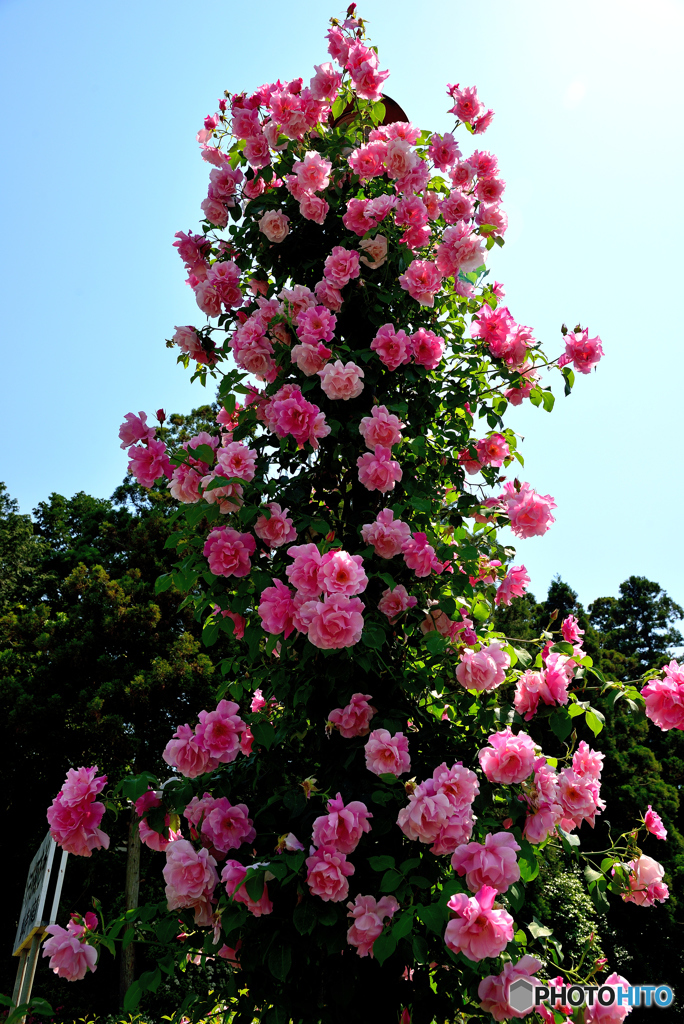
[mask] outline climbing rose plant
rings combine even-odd
[[[606,682],[582,649],[582,633],[572,616],[523,646],[492,628],[493,609],[524,593],[530,577],[498,532],[504,526],[519,538],[543,536],[554,522],[555,501],[518,476],[523,465],[515,432],[503,422],[508,406],[528,401],[550,412],[555,400],[541,373],[560,372],[568,395],[576,372],[589,374],[603,354],[600,339],[579,326],[561,331],[565,349],[550,361],[528,326],[517,323],[485,266],[490,251],[503,244],[507,225],[498,160],[479,143],[493,116],[471,86],[449,85],[448,129],[443,134],[418,130],[384,92],[387,77],[353,7],[328,30],[328,54],[311,79],[264,85],[251,95],[226,93],[197,136],[210,176],[201,230],[175,236],[204,325],[177,327],[170,342],[195,378],[218,385],[216,427],[174,447],[167,430],[129,412],[119,432],[131,472],[143,487],[166,486],[179,505],[170,542],[177,559],[156,590],[177,587],[203,626],[204,643],[219,650],[222,679],[215,704],[175,730],[162,754],[170,776],[127,778],[118,789],[136,804],[141,840],[158,854],[167,900],[107,923],[78,918],[45,944],[52,968],[72,981],[95,967],[95,946],[111,949],[134,923],[136,938],[154,944],[156,964],[128,990],[127,1009],[191,956],[223,957],[233,970],[222,991],[203,997],[187,970],[181,1015],[205,1013],[219,999],[243,1021],[346,1022],[362,995],[365,1019],[420,1022],[521,1017],[508,1003],[510,981],[532,975],[581,983],[604,971],[615,986],[626,982],[590,954],[579,964],[559,960],[557,939],[526,910],[526,888],[551,850],[576,857],[605,805],[599,791],[603,756],[576,733],[598,734],[603,716],[589,704],[591,689],[605,687],[663,728],[684,728],[684,671],[674,662],[643,690]],[[609,891],[642,907],[668,897],[661,867],[636,844],[640,834],[666,838],[652,807],[599,861],[589,854],[589,887],[601,907]],[[48,814],[53,836],[64,848],[83,857],[108,845],[99,795],[107,781],[94,767],[72,770]],[[599,1019],[621,1022],[629,1008],[614,1006]]]

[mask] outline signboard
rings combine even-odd
[[[14,943],[14,955],[19,955],[20,951],[30,945],[32,937],[37,931],[41,931],[48,922],[44,920],[45,905],[56,846],[49,832],[30,864],[17,932]],[[57,888],[61,889],[60,883],[63,876],[64,863],[62,863]],[[54,911],[59,898],[59,891],[55,891],[56,900],[53,904]],[[66,860],[63,854],[62,861]]]

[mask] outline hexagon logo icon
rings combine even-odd
[[[510,984],[509,988],[508,999],[509,1005],[515,1010],[520,1013],[527,1012],[534,1007],[534,997],[533,999],[534,987],[532,981],[526,978],[519,978]]]

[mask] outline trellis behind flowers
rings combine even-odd
[[[179,504],[171,542],[177,561],[156,590],[178,587],[222,656],[217,708],[199,711],[197,724],[180,724],[162,756],[174,773],[165,783],[146,774],[122,782],[117,791],[135,802],[142,842],[165,855],[166,904],[137,910],[98,929],[92,916],[53,928],[44,950],[56,972],[73,979],[95,969],[93,946],[111,948],[134,922],[138,939],[158,943],[158,964],[128,991],[131,1008],[191,953],[225,958],[235,969],[217,998],[244,1020],[309,1022],[347,1020],[362,985],[367,1019],[420,1021],[524,1017],[508,1003],[510,981],[532,975],[590,981],[605,964],[563,964],[542,927],[529,931],[524,890],[551,849],[581,857],[581,838],[605,807],[600,795],[602,756],[576,735],[581,720],[596,735],[603,718],[589,703],[590,691],[602,687],[666,728],[683,726],[676,711],[684,676],[675,662],[643,689],[605,682],[582,648],[582,631],[572,616],[523,646],[493,629],[492,610],[525,592],[529,574],[497,536],[502,525],[521,538],[543,535],[553,522],[554,501],[518,479],[517,436],[503,421],[508,406],[530,401],[550,412],[555,401],[540,372],[559,369],[568,395],[577,371],[587,375],[603,355],[600,339],[580,327],[562,330],[565,351],[549,362],[529,327],[517,324],[486,268],[487,253],[505,240],[504,184],[494,155],[477,147],[493,116],[471,87],[448,86],[454,128],[442,135],[421,131],[405,119],[388,122],[384,72],[353,7],[328,30],[330,61],[317,65],[308,87],[299,79],[224,97],[197,137],[211,169],[201,234],[178,232],[176,244],[206,325],[178,327],[171,342],[202,383],[216,379],[220,406],[215,428],[173,447],[167,430],[129,412],[119,434],[133,474],[144,487],[166,486]],[[640,834],[666,835],[652,809],[590,869],[590,889],[604,902],[607,889],[643,907],[668,897],[661,867],[636,845]],[[53,835],[64,848],[84,856],[108,845],[98,796],[107,782],[95,768],[72,770],[48,814]],[[585,1021],[622,1021],[628,1007],[586,1009]],[[190,990],[179,1013],[201,1013],[210,1003]],[[608,983],[627,986],[607,965]]]

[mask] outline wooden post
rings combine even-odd
[[[36,970],[38,955],[43,935],[43,932],[36,932],[33,936],[28,956],[24,961],[23,977],[19,986],[19,991],[15,1005],[19,1005],[29,1002]],[[19,1020],[18,1024],[24,1024],[26,1018],[24,1014]]]
[[[138,826],[137,815],[132,807],[128,839],[125,888],[126,906],[127,911],[138,907],[140,870],[140,838]],[[122,952],[119,993],[121,1007],[123,1007],[125,995],[133,981],[135,973],[135,953],[134,942],[130,943]],[[135,928],[132,923],[124,930],[124,936]]]

